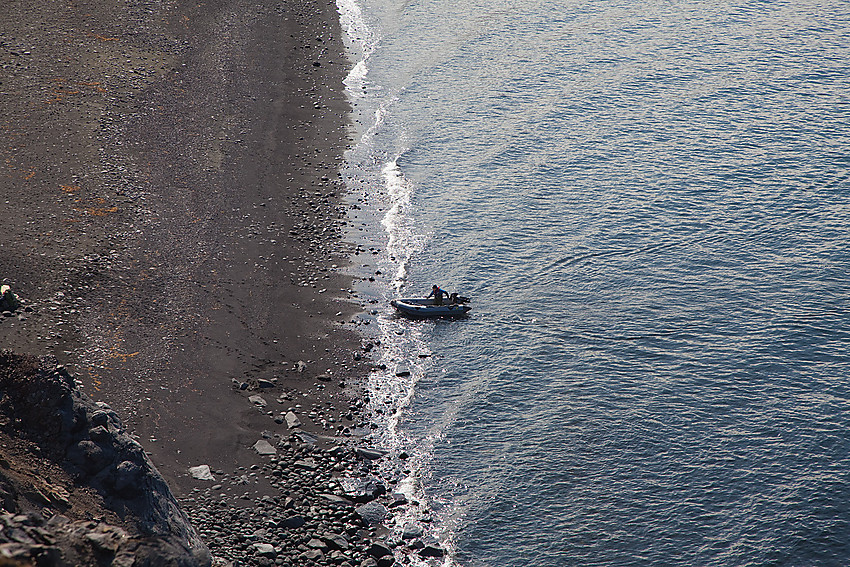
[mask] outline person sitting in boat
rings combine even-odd
[[[433,296],[435,305],[443,305],[443,296],[448,297],[449,293],[439,288],[436,284],[432,286],[432,290],[430,294],[425,298],[427,299]]]

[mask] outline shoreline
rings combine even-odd
[[[403,542],[385,542],[386,531],[356,510],[366,503],[383,515],[402,502],[376,474],[373,462],[384,455],[354,448],[360,431],[368,433],[362,383],[372,367],[352,316],[360,311],[345,267],[355,247],[343,241],[345,187],[339,175],[345,148],[352,140],[351,109],[341,82],[348,68],[335,4],[315,2],[260,6],[229,0],[200,4],[181,1],[166,6],[147,0],[123,10],[98,0],[84,0],[73,5],[32,7],[19,1],[10,8],[14,16],[1,25],[3,131],[8,141],[0,198],[16,208],[0,245],[0,276],[32,309],[0,322],[3,347],[26,354],[53,356],[71,372],[88,395],[109,404],[153,461],[221,564],[270,564],[285,556],[302,564],[335,563],[391,564],[392,550]],[[269,528],[269,507],[302,511],[304,526],[290,527],[282,516]],[[188,468],[208,465],[216,481],[193,479]],[[418,542],[410,551],[435,555],[439,548]],[[222,526],[210,507],[234,520],[234,526]],[[327,543],[331,529],[351,542]],[[339,479],[344,475],[357,486],[345,488]],[[268,543],[253,535],[264,528]]]

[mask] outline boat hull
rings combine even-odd
[[[434,305],[432,300],[419,298],[403,298],[390,301],[390,304],[399,313],[406,316],[416,318],[453,318],[465,316],[471,309],[469,305],[446,303],[439,305]]]

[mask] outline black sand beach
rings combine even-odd
[[[352,499],[315,502],[340,487],[333,476],[363,476],[371,470],[371,459],[358,458],[344,443],[361,423],[362,394],[356,385],[368,370],[352,317],[359,309],[349,294],[350,279],[341,272],[349,253],[340,235],[345,213],[338,170],[349,138],[349,107],[341,85],[347,68],[335,3],[290,1],[261,5],[233,0],[157,2],[143,1],[121,6],[99,0],[9,4],[0,27],[0,126],[2,130],[0,194],[4,220],[0,251],[0,277],[29,307],[0,319],[1,348],[24,354],[53,356],[76,377],[89,397],[108,403],[148,454],[196,524],[217,560],[237,564],[390,564],[392,555],[370,548],[381,533],[355,512]],[[188,470],[208,464],[215,481],[193,479]],[[277,454],[261,455],[253,446],[264,438]],[[358,497],[361,505],[387,492],[386,487]],[[346,537],[351,544],[327,543],[330,533]],[[303,429],[314,436],[294,436]]]

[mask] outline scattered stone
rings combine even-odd
[[[317,469],[318,467],[317,463],[311,458],[307,458],[305,459],[301,459],[293,463],[293,467],[312,471]]]
[[[386,493],[386,487],[380,480],[373,478],[343,478],[340,481],[346,496],[359,503],[369,502]]]
[[[333,505],[342,506],[348,506],[353,504],[352,500],[335,494],[325,493],[318,495],[326,500],[329,504]]]
[[[317,439],[314,435],[303,431],[296,432],[296,437],[303,443],[309,446],[315,446]]]
[[[426,558],[430,557],[435,558],[443,557],[445,555],[445,551],[439,543],[437,539],[432,536],[426,536],[421,539],[423,546],[418,552],[421,557]]]
[[[312,561],[321,561],[323,557],[323,552],[318,549],[312,549],[307,551],[306,551],[300,555],[301,558]]]
[[[329,534],[324,536],[324,540],[329,546],[340,550],[345,551],[349,549],[350,545],[348,541],[343,535],[337,534]]]
[[[320,539],[316,538],[312,538],[306,543],[307,547],[314,549],[319,549],[325,552],[328,548],[328,544],[324,541]]]
[[[258,395],[253,395],[248,397],[249,401],[259,407],[265,407],[267,406],[267,402],[262,396]]]

